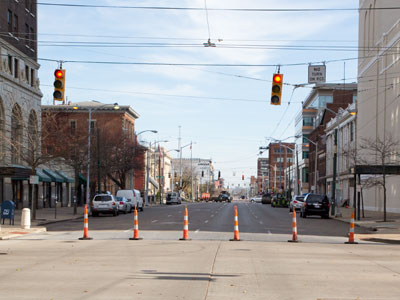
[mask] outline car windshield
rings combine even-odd
[[[322,195],[310,195],[312,194],[308,195],[306,200],[308,203],[312,203],[321,202],[324,200],[324,196]]]
[[[300,201],[304,201],[304,197],[302,196],[298,196],[300,197],[296,197],[294,200]]]
[[[102,195],[98,196],[95,196],[94,201],[104,202],[111,201],[112,201],[112,197],[107,195]]]

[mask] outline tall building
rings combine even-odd
[[[269,158],[258,158],[257,163],[257,190],[258,194],[260,194],[266,191],[269,187],[269,167],[270,169],[269,162]]]
[[[277,192],[284,192],[286,185],[286,179],[287,181],[286,172],[286,168],[293,165],[294,143],[271,143],[268,145],[269,155],[269,188]]]
[[[328,103],[333,103],[334,95],[335,92],[339,92],[344,90],[353,93],[352,102],[355,102],[357,98],[357,84],[353,83],[347,84],[334,84],[322,83],[320,84],[316,84],[303,102],[301,110],[295,118],[295,142],[296,146],[295,159],[295,164],[299,171],[294,174],[298,174],[298,178],[296,178],[295,191],[296,194],[300,194],[310,192],[311,188],[309,176],[309,148],[310,150],[309,141],[311,132],[318,126],[316,123],[316,119],[323,109],[326,109]]]
[[[28,181],[32,171],[24,153],[40,143],[41,105],[42,94],[40,90],[37,74],[39,67],[37,60],[37,6],[36,1],[26,1],[4,0],[0,2],[0,87],[0,202],[7,200],[13,200],[18,208],[29,207],[30,187]]]
[[[397,9],[383,9],[398,6],[399,0],[364,0],[360,2],[359,21],[359,49],[358,72],[358,85],[359,89],[357,107],[357,123],[356,127],[357,156],[368,159],[369,164],[379,164],[377,157],[369,158],[359,150],[365,138],[373,142],[399,139],[400,133],[400,101],[399,97],[400,91],[400,16]],[[387,211],[400,212],[400,204],[398,200],[400,177],[396,176],[388,176],[386,185],[387,191]],[[376,186],[367,189],[363,192],[365,209],[383,211],[383,186]],[[400,165],[399,158],[395,155],[385,160],[389,163]]]

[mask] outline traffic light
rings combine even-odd
[[[221,176],[221,172],[219,170],[218,174],[218,178],[219,180]]]
[[[274,105],[281,105],[282,86],[283,80],[283,74],[278,74],[280,73],[276,74],[273,74],[272,86],[271,97],[271,104]]]
[[[54,101],[65,101],[65,76],[66,70],[64,69],[56,69],[54,73],[55,79],[53,86],[54,84],[54,90],[53,97]]]
[[[244,175],[242,175],[242,180],[244,180]]]
[[[202,177],[204,177],[204,171],[202,171],[201,176]]]

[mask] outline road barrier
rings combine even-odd
[[[297,233],[297,227],[296,212],[295,208],[293,208],[292,213],[292,239],[290,240],[287,241],[289,242],[298,242]]]
[[[129,240],[141,240],[143,239],[139,237],[139,233],[138,218],[138,214],[137,209],[135,204],[134,209],[134,223],[133,234],[133,238],[129,238]]]
[[[358,243],[354,241],[354,236],[355,220],[355,216],[354,209],[351,216],[350,228],[349,233],[349,238],[348,242],[345,242],[345,244],[358,244]]]
[[[188,229],[189,231],[188,226],[188,213],[187,206],[185,206],[184,219],[183,236],[184,237],[179,240],[190,240],[189,238]]]
[[[239,233],[238,216],[237,207],[235,204],[234,209],[234,238],[232,239],[229,240],[231,241],[240,241],[239,237]]]
[[[79,238],[79,240],[93,240],[91,239],[93,238],[89,237],[88,230],[88,213],[87,206],[85,203],[84,212],[84,226],[83,237]]]

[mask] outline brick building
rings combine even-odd
[[[51,155],[61,156],[66,158],[65,162],[74,165],[76,184],[75,189],[85,189],[83,182],[87,175],[87,162],[88,128],[89,112],[91,112],[91,161],[90,182],[91,194],[98,190],[115,192],[121,188],[118,183],[124,183],[126,189],[134,188],[143,191],[145,187],[145,161],[144,147],[137,143],[135,132],[135,120],[140,116],[129,106],[123,106],[107,105],[94,101],[58,105],[48,105],[42,106],[42,115],[43,123],[50,127],[53,122],[54,133],[43,137],[42,152]],[[141,167],[137,170],[125,170],[121,165],[121,171],[115,172],[115,163],[109,157],[120,155],[122,165],[125,158],[135,157]],[[128,166],[132,166],[132,161],[128,160]],[[127,145],[133,145],[132,148],[123,147]],[[121,151],[131,151],[125,154]]]
[[[264,192],[265,192],[269,185],[269,158],[258,158],[257,163],[257,193],[260,194]]]
[[[32,169],[24,154],[33,146],[28,142],[33,140],[36,146],[40,141],[40,109],[42,94],[39,87],[39,81],[37,77],[37,72],[40,66],[37,62],[37,5],[35,1],[26,1],[4,0],[0,2],[0,28],[2,33],[0,39],[0,203],[6,200],[13,200],[17,208],[30,207],[32,202],[31,193],[32,186],[28,182],[29,177],[32,173]]]
[[[292,143],[270,143],[268,147],[269,153],[269,189],[279,191],[285,189],[286,183],[286,178],[285,169],[293,165],[293,154],[295,145]]]

